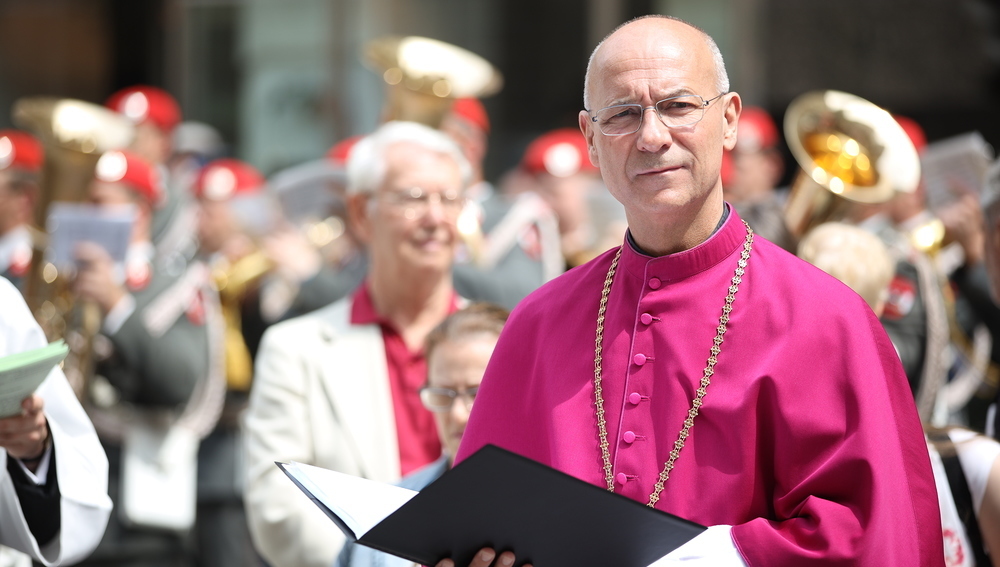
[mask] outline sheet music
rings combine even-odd
[[[46,258],[61,270],[73,267],[75,263],[75,246],[81,242],[92,242],[99,245],[106,250],[116,264],[120,265],[124,263],[129,244],[136,211],[134,206],[116,207],[112,210],[87,204],[67,203],[54,203],[50,208],[47,223],[47,230],[49,234],[49,244],[46,251]]]
[[[335,513],[354,533],[355,538],[360,538],[372,528],[415,496],[417,492],[396,486],[357,477],[297,462],[285,464],[285,470],[304,486],[329,509]]]
[[[993,149],[978,132],[971,132],[933,143],[928,145],[921,156],[921,167],[927,190],[927,205],[933,211],[939,210],[950,204],[965,192],[980,193],[983,181],[993,159]]]
[[[21,402],[35,391],[58,363],[64,359],[68,352],[68,347],[60,340],[45,347],[11,355],[0,357],[0,418],[18,415],[21,411]]]

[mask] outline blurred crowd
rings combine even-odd
[[[62,228],[44,224],[55,184],[66,180],[69,158],[55,133],[0,130],[0,270],[22,293],[50,339],[65,338],[72,351],[65,372],[107,455],[108,494],[115,507],[87,565],[232,565],[314,566],[378,564],[368,551],[348,546],[322,513],[273,464],[293,460],[420,489],[450,466],[478,385],[508,311],[539,285],[621,243],[627,228],[623,207],[607,193],[581,131],[565,128],[545,133],[526,146],[519,164],[492,183],[483,177],[491,120],[477,98],[452,99],[440,124],[388,121],[375,132],[341,141],[316,160],[265,176],[248,163],[226,155],[228,146],[211,125],[185,121],[172,95],[152,86],[132,86],[86,112],[109,112],[132,128],[131,143],[87,155],[89,172],[77,199],[96,223],[111,215],[126,214],[130,229],[122,255],[75,236],[70,268],[52,265],[45,246]],[[879,316],[900,355],[938,467],[957,451],[963,467],[990,470],[1000,451],[995,442],[1000,316],[996,301],[998,228],[1000,193],[996,171],[982,189],[956,186],[952,202],[931,211],[923,183],[876,204],[845,201],[831,217],[811,219],[807,227],[788,225],[784,213],[797,188],[778,187],[786,171],[803,165],[785,162],[780,131],[769,112],[749,106],[740,116],[737,145],[724,157],[723,184],[727,202],[762,236],[830,273],[859,293]],[[918,153],[928,145],[918,124],[896,117]],[[1000,546],[1000,526],[984,518],[982,536]],[[985,480],[969,486],[977,514],[987,491]],[[56,535],[37,538],[36,561],[53,562],[44,552]],[[7,549],[0,556],[0,565],[26,561]],[[974,549],[971,535],[951,549]],[[962,504],[941,504],[960,518]]]

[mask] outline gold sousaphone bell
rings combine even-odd
[[[785,219],[789,229],[795,236],[801,236],[818,224],[843,218],[851,203],[874,204],[887,202],[897,192],[914,192],[920,181],[920,164],[916,150],[906,133],[889,112],[864,99],[844,92],[829,90],[807,93],[795,99],[787,110],[784,122],[786,140],[801,170],[793,184],[785,209]]]
[[[418,122],[435,128],[439,127],[443,118],[456,98],[473,97],[482,98],[498,93],[503,85],[502,76],[494,66],[481,57],[469,51],[441,41],[419,36],[397,37],[393,36],[372,40],[365,47],[365,61],[368,66],[381,73],[384,80],[388,85],[384,120],[402,120]]]
[[[16,125],[36,134],[44,147],[45,157],[38,198],[34,206],[35,220],[34,242],[35,249],[25,291],[26,300],[49,340],[65,338],[70,347],[70,353],[64,365],[64,372],[79,395],[83,395],[91,376],[93,340],[99,328],[101,317],[96,305],[89,302],[80,305],[78,318],[74,317],[75,299],[69,287],[70,282],[55,266],[46,262],[44,252],[47,240],[45,230],[49,207],[55,202],[79,202],[84,200],[98,160],[103,152],[129,146],[134,136],[134,127],[126,118],[104,107],[84,101],[41,96],[18,99],[13,106],[12,118]]]
[[[78,202],[84,199],[98,159],[102,153],[109,150],[127,147],[133,139],[134,129],[131,123],[122,116],[102,106],[79,100],[48,97],[30,97],[17,100],[14,105],[12,115],[15,124],[33,132],[40,138],[45,150],[45,161],[41,184],[42,194],[35,208],[37,228],[44,228],[49,204],[58,201]]]

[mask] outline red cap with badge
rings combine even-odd
[[[775,122],[769,113],[760,107],[750,106],[744,106],[741,112],[738,123],[738,130],[735,151],[750,153],[773,148],[778,142],[778,132]]]
[[[127,150],[111,150],[103,154],[98,161],[95,170],[95,178],[100,181],[108,183],[120,183],[126,186],[133,192],[142,196],[155,208],[161,203],[163,192],[158,172],[146,161],[137,155]]]
[[[200,170],[192,189],[195,197],[213,201],[225,201],[235,196],[251,194],[259,192],[265,184],[265,179],[253,166],[240,160],[229,158],[222,158],[209,163]]]
[[[41,170],[44,154],[41,144],[31,135],[21,131],[7,129],[9,130],[0,130],[0,170],[11,169],[18,169],[32,173],[37,173]]]
[[[143,85],[137,85],[117,91],[106,101],[105,106],[123,115],[135,124],[150,122],[165,132],[170,133],[181,122],[181,110],[175,99],[168,93],[160,88]]]
[[[487,112],[484,106],[480,100],[476,98],[458,98],[454,102],[450,112],[453,116],[469,122],[487,134],[490,132],[490,124]]]
[[[893,117],[902,128],[913,144],[918,154],[921,154],[927,145],[927,139],[923,129],[915,120],[901,115],[893,115]]]
[[[568,177],[580,172],[594,172],[598,171],[590,161],[586,139],[578,129],[570,128],[563,128],[546,133],[536,139],[528,146],[522,159],[521,166],[526,172],[534,175],[545,173],[558,177]]]
[[[750,154],[772,149],[777,145],[779,138],[778,129],[771,115],[762,108],[754,106],[744,106],[739,117],[736,143],[733,150],[724,152],[721,167],[721,177],[724,186],[729,186],[733,179],[735,167],[731,153]]]

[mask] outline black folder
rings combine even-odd
[[[344,521],[289,472],[280,462],[276,464],[352,539],[363,545],[431,567],[445,557],[453,557],[458,567],[465,567],[481,547],[490,546],[499,551],[512,550],[517,557],[517,565],[532,563],[534,567],[572,566],[577,567],[645,567],[704,531],[705,527],[602,489],[541,464],[492,445],[487,445],[425,488],[379,523],[357,538]]]

